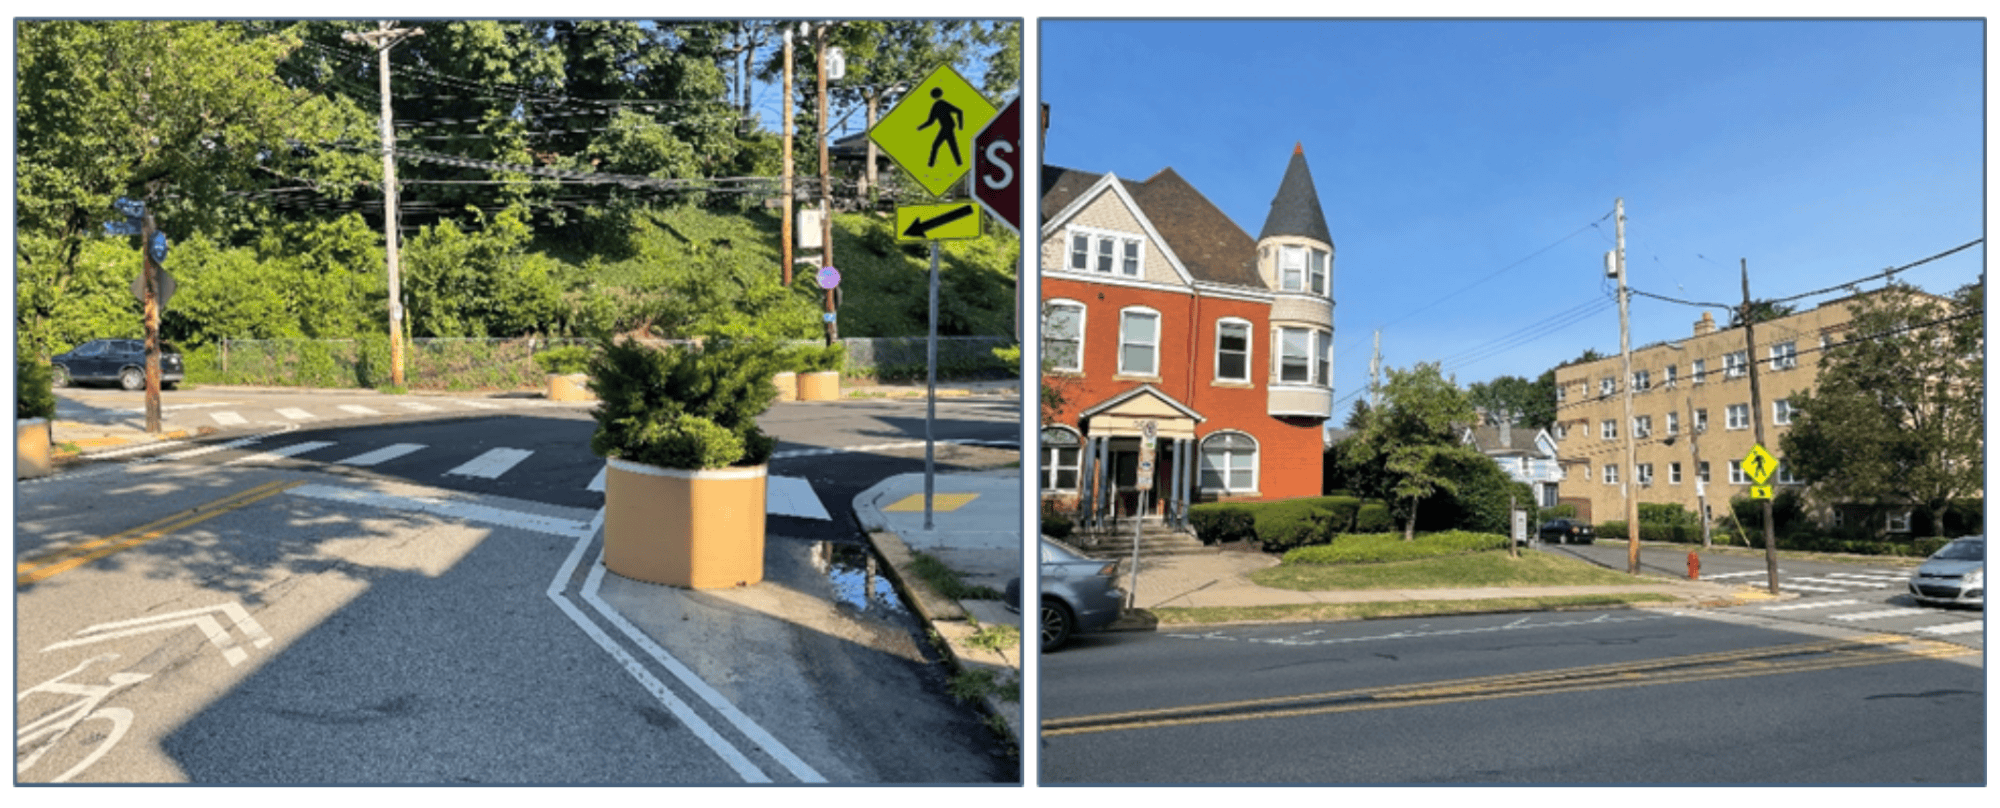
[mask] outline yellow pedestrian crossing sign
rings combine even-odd
[[[1777,461],[1762,445],[1753,445],[1753,447],[1743,460],[1741,465],[1746,476],[1759,486],[1764,485],[1777,470]]]
[[[933,71],[869,131],[869,137],[929,193],[939,196],[974,166],[973,139],[999,111],[948,64]]]
[[[1767,485],[1753,485],[1750,489],[1750,499],[1773,499],[1772,487]]]

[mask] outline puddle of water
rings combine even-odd
[[[836,600],[865,612],[870,610],[905,615],[908,611],[887,575],[881,572],[874,554],[864,545],[823,541],[815,544],[811,554],[814,566],[827,576]]]

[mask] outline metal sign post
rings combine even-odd
[[[1136,606],[1136,592],[1138,580],[1141,538],[1148,496],[1152,487],[1152,472],[1155,460],[1157,433],[1157,422],[1153,420],[1141,421],[1142,435],[1137,469],[1135,473],[1138,490],[1134,518],[1134,531],[1131,573],[1131,590],[1128,594],[1127,608]]]
[[[930,241],[929,316],[927,351],[927,411],[925,424],[926,442],[924,528],[927,532],[933,529],[933,505],[935,486],[935,447],[934,434],[936,391],[936,357],[939,284],[940,250],[938,241]]]

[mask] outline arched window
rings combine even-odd
[[[1073,491],[1078,489],[1081,441],[1079,433],[1067,427],[1052,426],[1043,429],[1040,434],[1042,459],[1041,466],[1041,491]]]
[[[1200,484],[1204,490],[1228,493],[1249,493],[1257,490],[1257,442],[1248,435],[1240,432],[1217,432],[1202,441]]]

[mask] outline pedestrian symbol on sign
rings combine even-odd
[[[954,164],[963,166],[963,161],[957,141],[956,132],[963,127],[964,119],[963,111],[943,99],[944,89],[934,87],[930,92],[930,97],[934,99],[929,118],[917,128],[921,130],[935,124],[939,127],[931,146],[927,167],[936,167],[938,149],[942,146],[949,146]]]

